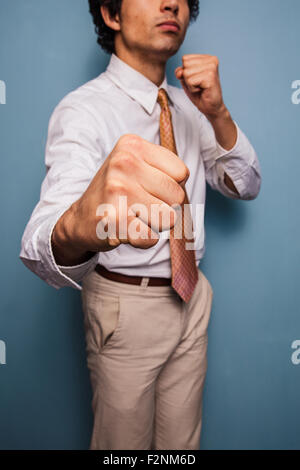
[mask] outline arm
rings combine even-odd
[[[176,69],[175,74],[180,81],[187,96],[194,105],[193,109],[200,120],[200,126],[202,154],[204,161],[207,181],[212,187],[228,197],[244,199],[255,199],[260,189],[261,180],[259,163],[255,151],[246,137],[231,118],[230,114],[223,101],[218,67],[219,63],[217,58],[212,56],[196,54],[189,54],[182,57],[183,66]]]
[[[237,141],[237,129],[232,119],[228,110],[224,106],[224,111],[220,113],[219,117],[212,117],[210,122],[214,130],[215,136],[218,144],[228,151],[234,147]],[[233,182],[229,175],[224,171],[224,182],[229,189],[234,192],[240,197],[240,195]]]
[[[237,134],[237,138],[233,147],[228,150],[222,147],[218,142],[212,125],[205,116],[196,110],[199,122],[201,149],[201,154],[204,163],[206,179],[211,188],[218,191],[225,196],[233,199],[252,200],[256,198],[260,190],[261,182],[261,172],[259,163],[256,152],[246,136],[236,123],[234,122]],[[230,182],[226,185],[226,174],[234,184],[234,188],[230,188]]]
[[[53,287],[71,286],[81,289],[79,283],[87,273],[93,269],[98,262],[102,252],[111,250],[123,243],[128,243],[137,248],[148,248],[156,244],[159,239],[158,231],[172,229],[176,220],[176,213],[171,205],[183,203],[185,194],[180,184],[188,178],[188,169],[174,153],[163,147],[149,142],[136,135],[128,134],[121,136],[109,155],[105,157],[99,143],[101,124],[80,104],[71,104],[65,99],[55,110],[50,121],[46,152],[47,173],[42,185],[40,201],[35,208],[23,234],[20,257],[26,266]],[[162,217],[152,219],[148,216],[143,220],[144,214],[135,215],[128,209],[134,204],[141,204],[151,212],[151,207],[156,204],[162,212]],[[128,211],[122,212],[119,206],[119,196],[126,196]],[[120,234],[119,229],[125,226],[127,231]],[[131,223],[138,231],[131,230]]]
[[[104,158],[102,149],[97,144],[96,131],[90,121],[88,112],[83,108],[78,108],[65,99],[55,108],[50,120],[45,154],[46,174],[41,187],[40,199],[33,212],[27,224],[22,237],[20,258],[27,267],[50,285],[56,288],[68,286],[80,289],[79,282],[86,273],[92,269],[98,261],[98,253],[89,258],[79,258],[73,267],[64,269],[64,263],[62,258],[55,258],[51,240],[55,225],[63,215],[82,194],[85,190],[96,172],[97,165]]]

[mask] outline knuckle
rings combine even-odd
[[[113,248],[114,248],[120,245],[120,241],[116,238],[112,238],[108,237],[108,245]]]
[[[190,171],[188,167],[186,166],[185,165],[184,172],[184,178],[182,178],[186,181],[189,177],[190,175]]]
[[[126,193],[126,187],[124,183],[119,180],[114,178],[110,178],[106,183],[105,188],[105,192],[109,195],[114,195],[122,193]]]
[[[185,181],[189,178],[190,174],[190,172],[188,168],[185,164],[183,164],[181,170],[181,171],[179,175],[179,182],[181,182]]]
[[[178,193],[177,200],[176,202],[181,205],[183,204],[185,197],[185,193],[184,189],[180,186],[178,186]]]
[[[133,154],[127,151],[121,151],[123,152],[118,152],[112,159],[111,163],[114,168],[123,171],[130,169],[136,163],[136,159]]]
[[[129,134],[124,134],[124,135],[120,137],[119,142],[123,147],[124,144],[124,146],[132,148],[135,148],[139,146],[141,142],[141,137],[135,134],[127,133]]]
[[[185,198],[185,192],[181,185],[178,183],[170,183],[170,194],[172,194],[173,202],[173,203],[178,204],[182,204]]]

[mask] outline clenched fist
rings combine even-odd
[[[64,213],[55,226],[52,236],[52,246],[54,255],[58,264],[65,265],[74,265],[84,261],[96,252],[110,250],[123,243],[128,243],[135,247],[146,249],[156,244],[159,238],[159,231],[172,229],[176,221],[176,214],[175,205],[181,205],[184,201],[185,193],[183,187],[189,175],[189,170],[178,156],[166,148],[159,145],[153,144],[134,134],[126,134],[120,138],[110,154],[96,174],[88,187],[81,197]],[[98,234],[105,232],[105,228],[111,226],[115,227],[115,232],[108,233],[105,239]],[[120,196],[126,197],[127,210],[122,210],[120,203]],[[126,227],[125,231],[120,232],[120,227]],[[159,212],[152,210],[159,207]]]
[[[219,143],[224,149],[229,150],[233,148],[237,140],[237,129],[223,100],[222,91],[219,74],[219,61],[217,57],[209,55],[197,54],[187,54],[182,57],[182,66],[175,68],[175,75],[180,82],[186,94],[193,104],[203,113],[213,126],[216,138]],[[224,182],[235,193],[239,194],[230,177],[225,172],[224,177]]]
[[[175,75],[180,81],[184,90],[190,99],[200,111],[208,117],[216,117],[225,110],[225,106],[223,100],[218,68],[219,64],[218,58],[210,55],[196,54],[187,54],[182,57],[182,66],[175,68]]]

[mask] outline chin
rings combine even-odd
[[[166,54],[167,56],[171,56],[175,55],[178,51],[180,47],[180,44],[179,46],[173,47],[166,47],[161,49],[160,52],[162,54]]]
[[[174,54],[178,51],[181,45],[181,41],[180,43],[176,42],[177,43],[164,41],[157,47],[157,51],[163,54],[164,53],[173,55]]]

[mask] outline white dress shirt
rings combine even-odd
[[[65,267],[57,265],[51,247],[51,233],[58,219],[83,193],[121,136],[128,133],[136,134],[155,144],[160,144],[159,128],[160,106],[157,101],[158,89],[163,87],[168,93],[178,155],[190,170],[190,176],[186,184],[186,189],[191,205],[195,238],[196,263],[204,256],[205,246],[204,211],[195,213],[194,207],[205,208],[206,183],[226,196],[237,200],[238,196],[224,184],[224,170],[230,176],[240,194],[240,199],[249,200],[255,198],[260,191],[261,177],[260,168],[256,153],[247,138],[237,125],[238,137],[235,146],[228,152],[218,144],[211,124],[189,99],[183,89],[168,85],[166,75],[160,87],[113,54],[106,71],[64,97],[54,110],[50,120],[45,155],[46,175],[41,187],[40,199],[33,212],[23,234],[20,257],[26,266],[49,284],[56,288],[69,286],[81,289],[80,280],[99,263],[110,270],[130,275],[171,277],[169,241],[164,232],[155,246],[145,250],[124,243],[111,251],[98,253],[88,261],[77,266]]]

